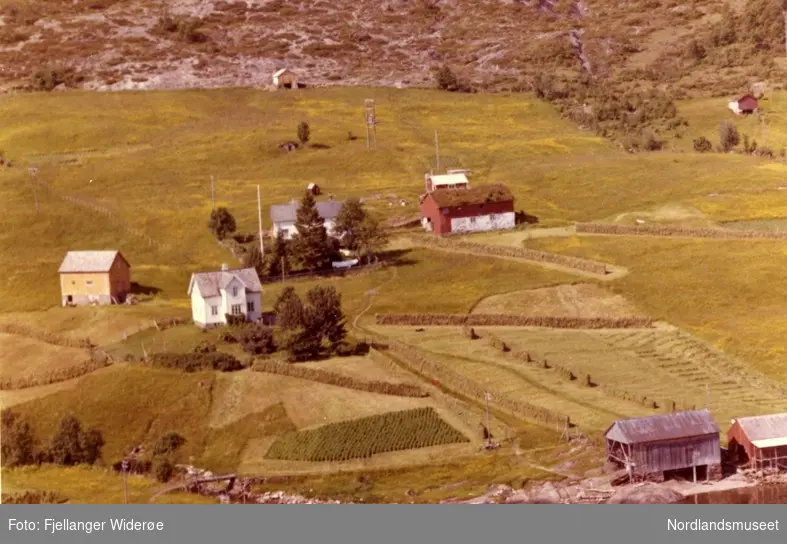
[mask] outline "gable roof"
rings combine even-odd
[[[514,197],[510,190],[504,185],[500,184],[494,184],[492,185],[479,186],[468,189],[444,189],[432,192],[428,194],[439,207],[456,207],[464,205],[469,205],[513,201]]]
[[[270,216],[273,222],[295,222],[298,209],[301,207],[299,202],[294,204],[272,205],[270,211]],[[332,200],[331,201],[317,202],[316,207],[319,214],[324,220],[330,220],[335,219],[338,215],[343,203],[342,201]]]
[[[244,268],[207,272],[193,273],[188,290],[188,295],[191,296],[194,286],[196,285],[202,297],[206,298],[220,295],[220,290],[224,289],[235,279],[241,282],[246,289],[251,292],[262,292],[262,286],[256,271],[254,268]]]
[[[780,439],[787,438],[787,413],[773,414],[749,417],[737,418],[734,420],[740,427],[748,439],[754,443],[760,441],[772,439]]]
[[[284,74],[284,73],[291,72],[292,72],[290,69],[285,67],[279,70],[274,73],[274,77],[277,77]]]
[[[708,410],[702,410],[678,412],[645,417],[617,420],[606,430],[605,437],[621,443],[630,444],[697,436],[719,433],[719,429]]]
[[[749,100],[754,102],[757,103],[757,99],[751,94],[747,93],[737,99],[737,103],[745,100]]]
[[[468,179],[464,173],[457,173],[453,174],[449,174],[433,175],[429,177],[433,185],[441,185],[464,184],[469,184]]]
[[[59,273],[100,272],[108,272],[118,256],[130,267],[130,265],[120,252],[116,250],[106,250],[102,251],[68,251],[59,269]]]

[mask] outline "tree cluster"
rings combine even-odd
[[[341,297],[334,287],[317,286],[306,292],[306,305],[300,298],[293,287],[286,287],[276,301],[274,306],[280,335],[279,346],[287,351],[290,361],[306,360],[336,353],[342,345],[347,335],[346,320],[341,307]]]
[[[0,436],[2,436],[1,450],[3,467],[9,467],[36,464],[48,462],[68,466],[80,464],[92,464],[100,458],[104,440],[101,432],[95,429],[84,429],[78,419],[71,415],[62,417],[57,430],[47,443],[42,445],[37,438],[33,429],[23,416],[10,410],[3,410],[0,414],[1,423]]]

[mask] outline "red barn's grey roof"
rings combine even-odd
[[[787,437],[787,413],[773,414],[749,417],[737,418],[733,421],[738,423],[748,439],[753,442],[777,438],[783,438]]]
[[[242,269],[233,269],[209,272],[193,273],[191,279],[188,294],[190,296],[196,284],[202,297],[206,298],[220,295],[220,290],[225,289],[234,278],[237,278],[249,292],[261,292],[262,288],[257,271],[253,268],[246,268]]]
[[[59,269],[59,273],[93,273],[108,272],[112,266],[117,256],[120,256],[126,264],[130,267],[128,261],[116,250],[104,250],[100,251],[69,251],[66,255]]]
[[[719,433],[719,429],[708,410],[696,410],[657,415],[645,417],[617,420],[608,428],[605,434],[606,438],[622,443],[629,444],[675,439]]]

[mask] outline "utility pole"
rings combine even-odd
[[[761,125],[762,143],[762,147],[766,147],[766,123],[765,114],[764,112],[760,112]]]
[[[257,185],[258,212],[259,230],[259,236],[260,250],[263,261],[264,259],[264,249],[263,234],[262,221],[261,206],[260,187],[261,186]]]
[[[709,409],[710,402],[709,399],[710,394],[709,393],[709,385],[710,384],[706,383],[706,409]]]
[[[35,210],[37,216],[39,213],[39,204],[37,194],[37,184],[38,186],[37,178],[38,168],[29,168],[28,170],[32,177],[32,181],[34,196]]]
[[[440,166],[439,148],[438,141],[438,135],[436,130],[435,132],[435,138],[436,158],[436,169],[439,174]]]
[[[285,267],[284,269],[285,263],[285,259],[283,256],[281,259],[281,265],[282,283],[284,283],[285,279]]]
[[[124,498],[125,504],[128,504],[128,499],[127,478],[127,474],[129,466],[127,459],[123,459],[121,463],[122,474],[124,491]]]
[[[485,411],[486,427],[487,431],[486,435],[487,441],[487,445],[491,444],[491,429],[490,424],[489,405],[489,401],[492,395],[488,392],[485,392]]]
[[[215,201],[214,180],[214,176],[212,175],[210,176],[211,184],[211,196],[212,210],[215,210]]]

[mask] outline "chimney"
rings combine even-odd
[[[228,264],[224,263],[222,263],[221,268],[222,271],[226,271],[230,269],[229,268]]]

